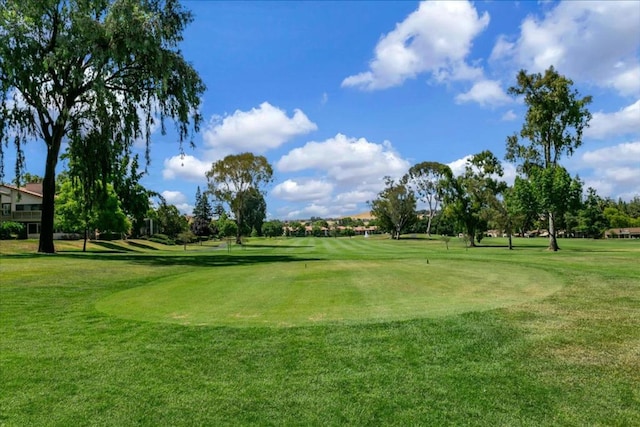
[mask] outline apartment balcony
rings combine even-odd
[[[42,211],[15,211],[8,214],[2,213],[0,215],[0,219],[3,221],[13,221],[20,222],[37,221],[41,221]]]

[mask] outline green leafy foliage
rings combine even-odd
[[[18,236],[25,228],[24,224],[16,222],[10,221],[2,221],[0,224],[0,239],[12,239]]]
[[[115,0],[85,1],[49,0],[41,1],[4,0],[0,9],[0,56],[2,66],[0,76],[0,164],[3,164],[4,148],[12,141],[17,153],[16,173],[19,177],[24,167],[24,145],[34,139],[42,139],[47,153],[43,183],[43,207],[39,252],[53,252],[55,173],[63,140],[68,143],[67,155],[74,164],[72,175],[91,183],[117,179],[116,166],[121,159],[127,158],[135,141],[143,139],[147,146],[147,158],[153,126],[158,122],[164,134],[166,118],[174,119],[180,145],[192,139],[191,132],[198,130],[201,120],[198,107],[205,87],[197,73],[183,57],[179,49],[183,31],[192,18],[178,1]]]
[[[416,198],[420,201],[426,203],[428,209],[427,214],[426,234],[430,235],[432,222],[433,218],[436,214],[444,196],[444,192],[443,183],[452,176],[451,169],[446,165],[436,162],[421,162],[411,167],[405,179],[408,183],[409,187],[416,193]]]
[[[500,162],[490,151],[486,150],[473,156],[467,160],[464,173],[456,177],[451,177],[445,185],[444,192],[445,212],[463,227],[470,246],[475,246],[478,234],[486,229],[488,218],[488,212],[491,208],[496,206],[496,197],[504,191],[506,187],[505,183],[493,177],[502,176],[503,172]]]
[[[189,226],[187,220],[184,215],[181,214],[176,206],[163,203],[161,203],[156,212],[161,234],[162,233],[167,235],[172,239],[177,237],[181,233],[187,230]]]
[[[514,96],[523,96],[528,109],[519,135],[515,134],[507,138],[506,159],[515,162],[521,162],[518,169],[523,178],[538,182],[531,187],[541,210],[538,214],[543,214],[548,218],[549,230],[549,250],[558,251],[556,235],[556,220],[562,218],[567,206],[561,191],[568,188],[564,179],[565,171],[560,166],[561,157],[572,155],[576,149],[582,145],[582,135],[592,116],[586,107],[591,103],[591,96],[581,98],[578,92],[572,89],[573,82],[551,67],[543,73],[528,74],[524,69],[517,74],[517,84],[508,90]]]
[[[284,225],[281,221],[277,220],[272,220],[263,223],[262,228],[262,232],[265,237],[278,237],[283,235],[284,231]]]
[[[238,233],[238,227],[237,223],[233,220],[225,216],[216,221],[216,226],[218,230],[220,237],[227,237],[236,236]]]
[[[386,187],[379,193],[377,198],[369,203],[371,210],[371,214],[377,218],[377,225],[380,231],[391,233],[393,239],[400,239],[401,234],[406,232],[417,221],[416,202],[415,195],[407,186],[406,181],[402,180],[397,183],[389,177],[385,177],[385,183]]]
[[[243,194],[239,198],[243,200],[242,212],[240,216],[243,220],[241,234],[246,236],[255,231],[258,236],[262,236],[262,229],[263,223],[266,217],[266,212],[267,206],[263,194],[254,188],[250,188]]]
[[[119,200],[112,184],[107,184],[105,188],[94,195],[95,199],[88,199],[85,183],[73,178],[65,178],[60,181],[59,187],[55,220],[56,228],[67,233],[77,233],[84,236],[85,243],[94,230],[101,232],[122,233],[128,233],[131,228],[131,223],[123,211]]]
[[[264,156],[257,156],[251,153],[246,152],[236,155],[229,155],[213,164],[211,168],[206,174],[209,184],[209,191],[216,199],[226,202],[234,214],[237,223],[236,244],[242,244],[241,237],[245,224],[246,205],[248,200],[256,195],[253,191],[263,195],[262,187],[266,185],[272,181],[273,171],[272,167]],[[261,202],[256,199],[257,204]]]

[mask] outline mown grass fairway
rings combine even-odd
[[[36,242],[0,242],[0,426],[138,425],[640,425],[640,241],[560,240],[561,253],[547,253],[545,240],[516,240],[516,251],[496,246],[465,250],[461,242],[451,241],[449,251],[437,240],[325,239],[251,240],[245,248],[219,249],[210,245],[169,248],[145,242],[98,242],[84,255],[76,242],[59,242],[57,256],[35,255]],[[503,240],[482,243],[504,245]]]
[[[427,263],[426,259],[397,260],[352,260],[306,261],[265,263],[245,266],[230,266],[223,269],[201,269],[173,277],[161,279],[148,285],[115,293],[97,303],[98,310],[123,318],[177,323],[191,325],[263,326],[295,326],[328,322],[357,323],[434,317],[470,311],[478,311],[518,303],[548,295],[560,288],[561,284],[551,274],[512,264],[497,265],[450,260]],[[354,243],[354,248],[363,249],[359,244]]]

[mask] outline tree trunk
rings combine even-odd
[[[54,137],[52,143],[47,145],[47,154],[45,174],[43,181],[43,196],[41,225],[38,252],[45,253],[55,253],[55,249],[53,240],[54,226],[54,218],[55,178],[55,169],[57,164],[59,151],[60,147],[61,139],[57,140]]]
[[[511,231],[508,235],[508,249],[511,250],[513,249],[512,240],[512,234]]]
[[[430,231],[433,215],[433,213],[430,213],[428,217],[428,221],[426,233],[429,238],[431,236]]]
[[[83,252],[86,252],[86,249],[88,237],[88,228],[89,227],[85,226],[84,231],[84,237],[83,248]]]
[[[549,245],[548,250],[554,251],[558,251],[559,247],[557,243],[556,233],[555,226],[555,215],[552,211],[548,213],[549,221]]]

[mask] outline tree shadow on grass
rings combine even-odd
[[[95,245],[106,249],[110,251],[122,253],[131,252],[135,252],[135,250],[131,248],[124,247],[110,242],[104,241],[92,241],[91,243]]]
[[[142,249],[155,251],[159,250],[159,249],[153,246],[137,242],[127,240],[126,243],[131,246]]]
[[[108,254],[92,253],[63,253],[57,254],[62,257],[89,259],[93,259],[106,262],[111,261],[123,261],[141,265],[164,266],[214,267],[218,267],[248,265],[264,263],[317,261],[323,258],[311,257],[305,257],[282,255],[260,255],[234,254],[198,255],[157,255],[143,254],[113,253]]]
[[[244,245],[247,248],[272,248],[276,249],[281,248],[285,249],[288,248],[311,248],[314,246],[310,245],[288,245],[266,244],[257,244],[249,243]]]

